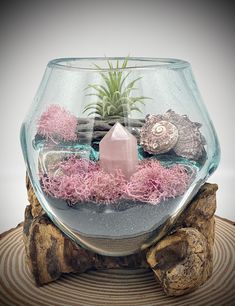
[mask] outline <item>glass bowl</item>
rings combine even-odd
[[[203,103],[188,62],[176,59],[119,57],[121,58],[74,58],[56,59],[49,62],[42,80],[31,107],[21,127],[21,143],[28,174],[39,202],[52,221],[69,237],[82,246],[97,253],[110,256],[123,256],[143,250],[164,236],[171,228],[181,213],[202,185],[218,166],[220,155],[219,145],[215,130]]]

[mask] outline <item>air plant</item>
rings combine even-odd
[[[118,59],[115,67],[108,59],[107,63],[109,68],[107,73],[103,72],[101,67],[97,65],[94,66],[99,70],[99,73],[103,80],[105,84],[89,84],[86,89],[90,89],[96,92],[87,94],[86,96],[94,96],[99,99],[96,102],[90,103],[85,107],[83,112],[90,111],[88,116],[93,114],[96,116],[104,117],[109,117],[113,116],[118,117],[124,117],[128,115],[133,111],[141,112],[140,108],[136,105],[140,104],[144,105],[146,103],[143,101],[150,98],[143,96],[131,96],[132,92],[137,89],[135,85],[141,77],[137,78],[126,84],[127,79],[131,73],[131,71],[127,72],[125,69],[128,63],[128,58],[126,58],[120,66]]]

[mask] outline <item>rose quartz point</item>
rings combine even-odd
[[[118,122],[117,122],[102,139],[99,146],[100,150],[100,164],[103,170],[108,173],[115,173],[117,170],[121,170],[125,177],[129,179],[133,173],[137,171],[138,162],[137,141],[135,137],[123,126]]]

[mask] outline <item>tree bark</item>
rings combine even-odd
[[[217,185],[205,183],[184,212],[181,215],[171,232],[159,242],[148,250],[140,253],[122,257],[111,257],[99,255],[85,249],[76,244],[65,235],[52,223],[43,210],[33,190],[31,183],[27,176],[26,183],[30,205],[27,206],[25,211],[24,232],[23,236],[26,253],[26,259],[35,281],[38,286],[43,285],[58,279],[62,273],[82,273],[88,270],[94,269],[127,268],[151,268],[162,287],[167,295],[181,295],[194,290],[204,283],[212,275],[213,263],[214,221],[214,214],[216,207],[216,195]]]

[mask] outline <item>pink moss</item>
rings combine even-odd
[[[91,196],[93,201],[109,204],[116,202],[119,199],[123,197],[123,192],[125,191],[126,185],[126,181],[123,174],[119,171],[116,172],[115,175],[106,173],[102,170],[101,170],[94,172],[90,177],[90,182],[89,182],[91,190]]]
[[[173,198],[177,196],[181,195],[186,191],[189,181],[189,176],[185,168],[180,165],[176,165],[170,168],[166,168],[161,165],[157,160],[149,159],[151,160],[146,160],[141,163],[136,173],[134,173],[127,185],[126,191],[128,197],[132,199],[150,203],[152,204],[156,204],[169,198]]]
[[[57,170],[54,175],[41,174],[41,183],[43,191],[53,197],[66,200],[72,204],[88,201],[94,201],[98,203],[104,203],[109,204],[114,203],[123,198],[156,204],[169,198],[173,198],[183,194],[186,190],[189,183],[190,177],[184,167],[180,165],[176,165],[170,168],[166,168],[157,161],[152,159],[141,161],[136,172],[131,177],[127,182],[120,170],[113,174],[109,174],[103,171],[99,164],[85,159],[80,159],[72,157],[67,160],[58,163],[56,167]]]
[[[94,201],[102,203],[112,203],[114,202],[123,195],[123,190],[125,190],[126,182],[123,175],[118,170],[115,175],[106,173],[101,169],[98,163],[84,159],[79,159],[73,156],[68,159],[69,160],[62,161],[49,170],[55,170],[55,175],[49,175],[41,174],[41,184],[44,192],[51,196],[69,201],[72,204],[85,201]]]
[[[70,176],[75,175],[73,174],[78,174],[81,176],[85,175],[85,174],[99,170],[100,170],[100,168],[99,164],[93,161],[91,161],[87,159],[78,158],[72,155],[69,159],[65,160],[64,160],[53,166],[50,170],[54,170],[58,169],[62,171],[65,175]]]
[[[43,176],[41,177],[41,181],[42,187],[45,193],[56,198],[61,199],[68,201],[72,205],[78,202],[88,201],[90,197],[90,191],[86,182],[87,176],[78,174],[76,175],[74,174],[70,176],[65,175],[57,176],[49,176],[51,177]]]
[[[38,122],[37,133],[49,139],[55,139],[59,138],[66,141],[71,141],[76,140],[77,135],[76,137],[77,118],[71,113],[58,105],[52,105],[44,112],[43,112]]]

